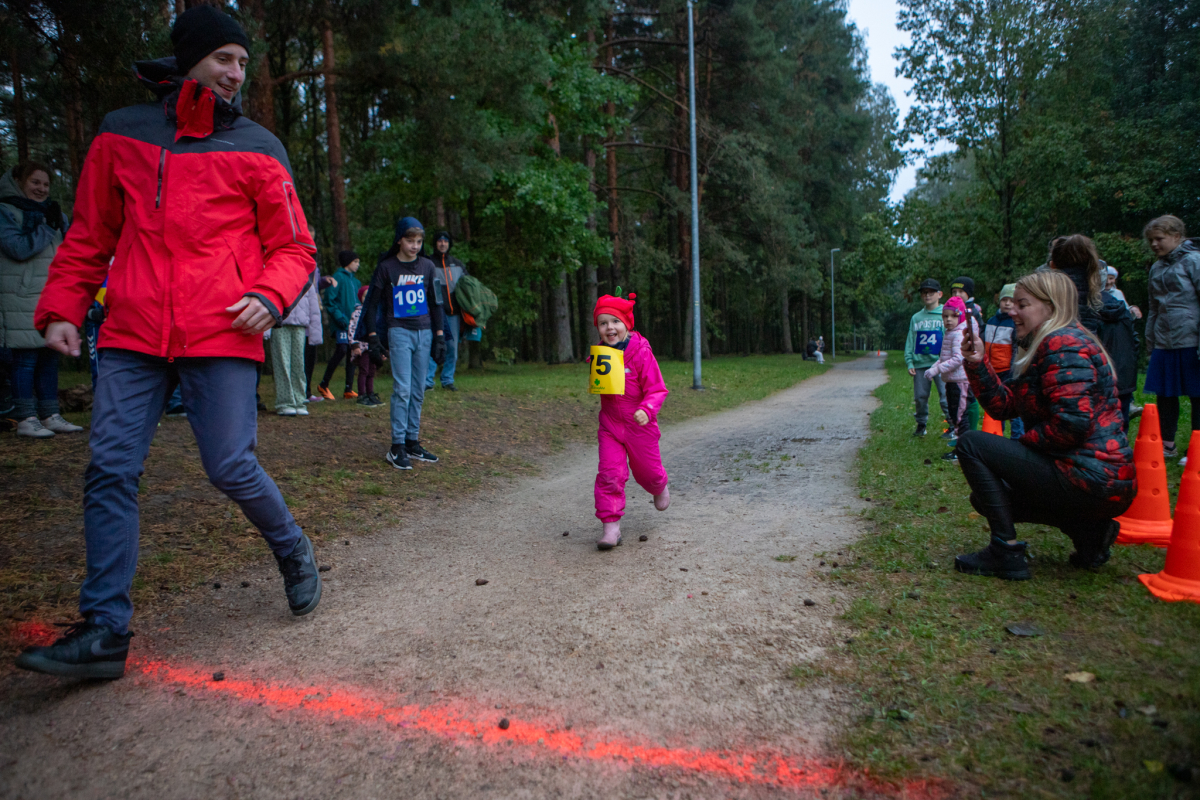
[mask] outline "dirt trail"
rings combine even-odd
[[[591,514],[595,448],[576,448],[550,461],[542,478],[495,488],[443,506],[420,525],[394,528],[322,548],[317,560],[330,566],[319,612],[301,620],[288,617],[273,564],[228,579],[221,590],[198,594],[188,613],[142,623],[133,647],[143,662],[120,682],[87,685],[13,672],[0,680],[0,796],[24,798],[358,797],[763,797],[781,792],[780,784],[758,778],[746,753],[782,754],[796,770],[818,764],[830,722],[844,709],[844,698],[794,686],[788,668],[820,654],[838,635],[833,619],[847,603],[816,580],[819,552],[830,562],[861,533],[851,468],[876,402],[870,392],[887,377],[878,358],[844,364],[763,401],[668,428],[661,446],[672,481],[673,506],[661,514],[631,480],[623,546],[605,554],[594,549],[600,525]],[[829,785],[810,770],[809,779],[789,778],[793,794]],[[496,727],[501,716],[513,720],[508,732]]]

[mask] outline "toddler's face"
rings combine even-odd
[[[619,318],[608,314],[599,314],[597,326],[602,342],[609,347],[627,340],[629,333],[627,327]]]
[[[1012,316],[1015,306],[1013,299],[1008,297],[1000,299],[999,304],[1001,312],[1007,315]]]
[[[944,309],[942,314],[944,327],[948,331],[958,326],[959,321],[959,316],[957,312],[951,309]]]

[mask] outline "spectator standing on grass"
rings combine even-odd
[[[11,350],[11,376],[13,407],[9,413],[17,422],[16,435],[33,438],[52,438],[55,434],[83,431],[82,427],[69,423],[61,416],[58,398],[59,354],[47,346],[34,321],[35,309],[49,274],[50,266],[70,224],[57,203],[50,199],[50,168],[36,162],[25,162],[0,176],[0,347]]]
[[[89,151],[76,193],[74,227],[57,253],[34,318],[49,347],[76,357],[80,354],[79,328],[98,288],[108,274],[108,316],[100,335],[100,377],[92,414],[91,461],[85,473],[84,508],[87,572],[79,594],[82,619],[50,647],[27,648],[17,660],[18,667],[56,675],[83,678],[117,678],[124,674],[133,608],[130,593],[136,569],[139,533],[138,484],[164,402],[178,381],[206,472],[214,485],[234,500],[267,541],[277,559],[291,613],[303,616],[316,608],[322,591],[312,545],[293,519],[277,486],[256,460],[255,364],[263,357],[263,333],[285,317],[308,287],[315,248],[307,231],[285,151],[277,138],[240,114],[240,93],[251,43],[234,19],[206,4],[179,14],[171,34],[175,57],[137,64],[139,77],[159,100],[109,113]]]
[[[355,362],[358,368],[358,390],[356,404],[371,407],[382,405],[382,400],[374,390],[374,381],[377,371],[377,367],[372,361],[365,345],[356,340],[352,342],[349,358]],[[349,330],[352,337],[358,328],[364,307],[363,303],[369,288],[364,286],[359,288],[357,295],[358,302],[349,320]]]
[[[941,350],[937,361],[926,370],[924,375],[927,380],[940,376],[945,383],[947,405],[952,436],[949,446],[954,447],[959,436],[970,429],[967,408],[970,393],[963,365],[962,343],[967,330],[971,330],[976,337],[980,333],[974,317],[968,312],[961,298],[951,297],[942,307],[944,333]],[[955,461],[956,457],[953,450],[942,456],[943,460]]]
[[[941,352],[944,333],[941,302],[942,292],[939,282],[931,278],[923,280],[919,287],[923,308],[911,317],[905,348],[905,362],[913,382],[916,427],[912,436],[922,437],[927,434],[928,404],[932,389],[936,388],[943,418],[949,421],[951,417],[948,409],[944,382],[940,374],[930,379],[925,377],[925,371],[936,362]]]
[[[976,302],[973,295],[975,287],[973,279],[964,275],[955,278],[951,283],[951,296],[962,299],[967,310],[975,320],[978,329],[982,330],[985,318],[982,306]],[[979,428],[980,418],[979,406],[975,399],[970,393],[968,388],[968,404],[967,409],[968,425],[967,429],[974,430]]]
[[[435,238],[433,260],[435,266],[434,285],[438,300],[442,307],[447,348],[441,376],[441,387],[451,391],[457,391],[454,383],[461,328],[461,310],[454,299],[454,292],[461,277],[468,274],[464,264],[449,253],[454,243],[449,231],[440,231]],[[437,365],[431,358],[428,368],[425,389],[433,389]]]
[[[357,399],[361,394],[354,391],[354,379],[355,359],[351,357],[352,330],[351,317],[360,303],[359,292],[361,285],[355,274],[358,270],[361,262],[357,254],[349,249],[338,253],[339,269],[335,273],[329,287],[324,290],[325,308],[329,315],[335,336],[335,351],[328,363],[318,389],[320,396],[327,400],[334,400],[335,396],[328,387],[337,367],[345,358],[345,385],[343,399]]]
[[[1092,240],[1082,235],[1058,237],[1050,253],[1049,268],[1063,272],[1076,285],[1080,324],[1097,336],[1105,348],[1116,377],[1124,425],[1128,428],[1131,401],[1137,386],[1137,346],[1132,315],[1124,303],[1116,296],[1105,289],[1107,275]]]
[[[983,337],[985,354],[1001,382],[1007,382],[1011,376],[1011,365],[1016,355],[1017,345],[1015,333],[1015,324],[1011,316],[1015,306],[1013,299],[1016,287],[1016,283],[1003,286],[998,296],[999,312],[987,321],[984,328]],[[1018,440],[1025,431],[1020,417],[1015,417],[1010,420],[1010,437]]]
[[[1180,410],[1180,397],[1185,396],[1191,400],[1191,430],[1200,430],[1200,295],[1200,251],[1189,241],[1185,241],[1186,231],[1183,222],[1175,216],[1165,215],[1150,221],[1143,230],[1146,240],[1157,259],[1150,269],[1148,282],[1149,304],[1145,333],[1151,352],[1143,392],[1155,395],[1158,406],[1165,457],[1173,458],[1179,455],[1175,442]]]
[[[314,266],[309,283],[304,293],[280,326],[268,331],[275,385],[276,413],[281,416],[309,416],[306,406],[306,347],[322,344],[321,313],[317,290],[318,273]]]
[[[393,383],[390,407],[392,443],[385,459],[397,469],[411,470],[411,458],[435,464],[439,459],[421,445],[419,438],[427,369],[430,359],[440,365],[446,357],[442,308],[433,292],[434,264],[422,255],[424,228],[414,217],[405,217],[396,222],[395,242],[376,267],[364,311],[370,356],[377,366],[381,364],[384,352],[383,337],[387,339],[386,351],[391,364]],[[381,305],[383,309],[384,331],[376,330],[377,313]]]
[[[999,421],[1021,415],[1027,432],[1017,441],[974,431],[963,434],[957,446],[959,463],[971,489],[971,505],[988,520],[992,542],[984,550],[955,558],[955,569],[964,573],[1015,580],[1031,578],[1025,544],[1016,538],[1015,523],[1043,524],[1059,528],[1076,546],[1069,563],[1082,568],[1103,566],[1120,527],[1114,518],[1127,510],[1136,493],[1134,458],[1123,429],[1114,371],[1099,340],[1078,322],[1078,294],[1075,286],[1061,271],[1038,271],[1019,280],[1014,296],[1014,324],[1020,345],[1009,382],[1002,382],[985,356],[983,342],[968,335],[963,348],[968,378],[983,407]]]

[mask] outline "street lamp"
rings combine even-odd
[[[830,252],[831,307],[831,358],[836,357],[836,318],[835,303],[834,264],[834,254],[840,252],[840,248],[833,248]]]
[[[688,0],[687,5],[688,26],[689,92],[689,143],[691,195],[691,235],[693,326],[693,389],[702,390],[701,371],[701,295],[699,261],[698,178],[696,132],[696,103],[693,4],[693,0]]]

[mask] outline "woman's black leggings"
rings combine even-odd
[[[346,392],[353,390],[355,366],[354,360],[348,357],[350,349],[350,344],[340,343],[336,344],[334,353],[328,362],[320,386],[328,388],[333,375],[344,357],[346,360]]]
[[[1091,495],[1068,483],[1058,470],[1054,459],[1011,439],[979,431],[969,431],[960,436],[956,450],[962,470],[972,491],[970,499],[973,507],[987,519],[993,536],[1008,541],[1016,539],[1014,523],[1044,524],[1059,528],[1082,550],[1098,547],[1110,520],[1126,511],[1133,500],[1115,503]]]
[[[1179,397],[1170,397],[1156,396],[1160,420],[1161,432],[1163,440],[1169,442],[1175,442],[1181,407]],[[1200,397],[1190,397],[1191,405],[1191,431],[1200,430]]]

